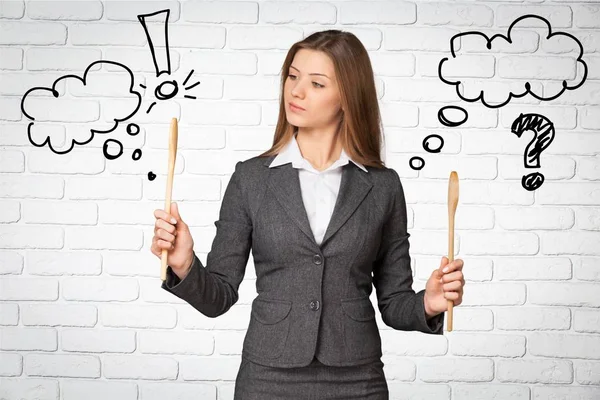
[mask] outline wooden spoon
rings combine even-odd
[[[176,159],[178,136],[178,122],[177,118],[172,118],[169,133],[169,148],[168,171],[166,193],[164,208],[165,211],[170,214],[171,210],[171,201],[173,182],[174,171]],[[166,281],[168,250],[163,248],[161,256],[161,281]]]
[[[448,206],[449,228],[448,257],[450,264],[454,259],[454,229],[455,215],[458,203],[459,195],[459,181],[457,171],[452,171],[449,178],[448,195]],[[448,305],[447,324],[447,331],[453,331],[453,308],[454,304],[452,300],[447,300]]]

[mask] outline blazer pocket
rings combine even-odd
[[[285,346],[290,326],[290,319],[288,318],[292,305],[292,301],[269,299],[261,297],[257,297],[252,304],[250,323],[244,340],[243,349],[247,352],[261,358],[276,358],[280,356]]]
[[[349,359],[357,360],[377,356],[381,354],[381,341],[377,324],[375,320],[375,311],[368,296],[360,298],[342,299],[341,301],[342,309],[345,315],[343,323],[344,329],[344,337],[347,355]]]

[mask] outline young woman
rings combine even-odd
[[[432,272],[424,290],[414,293],[410,261],[405,198],[398,174],[382,163],[380,117],[373,73],[367,51],[353,34],[335,29],[314,33],[291,47],[282,67],[282,89],[279,116],[272,148],[261,155],[237,164],[223,197],[215,238],[205,267],[194,253],[192,237],[174,202],[170,214],[157,209],[152,251],[160,259],[162,249],[168,249],[168,276],[162,287],[184,300],[206,316],[218,317],[238,301],[238,287],[243,279],[250,249],[253,253],[258,296],[253,300],[250,322],[243,345],[242,360],[236,380],[235,399],[389,399],[382,360],[381,340],[369,296],[374,285],[383,322],[394,329],[441,334],[448,298],[461,305],[464,285],[462,259],[450,263],[443,257],[439,268]]]

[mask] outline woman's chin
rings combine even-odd
[[[296,127],[305,127],[306,125],[306,124],[303,120],[303,119],[295,117],[294,116],[290,117],[288,115],[287,120],[287,122],[291,125],[295,126]]]

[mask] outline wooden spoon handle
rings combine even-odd
[[[449,238],[448,247],[448,258],[450,264],[454,259],[454,216],[452,213],[449,217],[449,233],[448,240]],[[448,307],[447,314],[447,331],[453,331],[453,308],[454,304],[453,300],[447,299],[447,306]]]
[[[459,193],[459,181],[457,171],[452,171],[449,178],[448,195],[448,215],[449,219],[448,242],[448,255],[449,263],[454,262],[454,235],[455,215],[458,203]],[[447,299],[447,331],[453,331],[453,313],[454,301]]]
[[[166,191],[164,209],[169,214],[171,210],[171,203],[173,180],[176,159],[178,132],[178,122],[177,118],[172,118],[169,133],[169,151],[168,170]],[[162,249],[161,258],[161,280],[164,281],[166,280],[168,258],[168,249]]]

